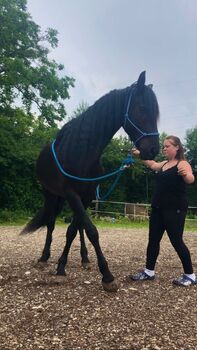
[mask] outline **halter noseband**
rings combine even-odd
[[[134,141],[133,139],[134,144],[136,145],[139,140],[140,140],[144,137],[149,136],[159,136],[159,134],[158,132],[154,132],[148,133],[144,132],[132,122],[128,115],[129,110],[131,102],[131,100],[133,96],[134,92],[134,88],[132,88],[131,91],[128,101],[125,115],[124,116],[124,129],[125,129],[127,121],[140,133],[140,136]]]

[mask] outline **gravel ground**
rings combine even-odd
[[[184,350],[197,350],[197,286],[189,287],[174,287],[171,282],[173,278],[179,275],[182,269],[178,259],[166,236],[162,240],[161,250],[157,265],[157,277],[155,281],[143,282],[128,282],[126,278],[129,274],[143,267],[147,240],[147,231],[142,229],[100,229],[100,242],[112,272],[116,276],[119,287],[118,293],[108,293],[103,290],[101,284],[101,277],[98,271],[96,259],[92,246],[87,242],[91,266],[91,270],[85,270],[81,267],[79,251],[80,247],[78,236],[74,242],[69,257],[67,268],[67,276],[61,281],[57,280],[54,274],[56,263],[62,251],[65,238],[65,228],[59,228],[55,229],[51,259],[45,267],[39,269],[35,264],[41,253],[45,238],[45,229],[30,235],[19,236],[20,227],[1,227],[0,248],[0,350],[39,350],[119,350],[123,349],[132,350],[171,350],[175,349]],[[197,233],[185,232],[185,240],[191,252],[195,270],[197,273]]]

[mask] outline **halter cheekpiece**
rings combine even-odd
[[[142,131],[139,127],[135,125],[129,117],[128,113],[129,113],[130,106],[132,101],[132,98],[134,94],[135,88],[135,86],[133,86],[132,85],[131,90],[128,100],[126,110],[124,117],[124,129],[125,129],[127,121],[133,126],[133,128],[137,130],[140,134],[140,136],[135,140],[133,140],[134,144],[137,145],[137,144],[143,137],[150,136],[159,136],[159,134],[158,132],[154,132],[148,133]]]

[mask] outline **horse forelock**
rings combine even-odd
[[[138,92],[137,87],[137,81],[130,86],[130,90],[129,92],[130,94],[133,90],[133,97],[135,100],[135,96],[139,94],[143,99],[143,103],[149,112],[150,116],[153,120],[154,121],[158,121],[159,117],[159,107],[156,96],[152,88],[152,85],[144,85],[144,88]]]

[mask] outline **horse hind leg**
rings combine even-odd
[[[84,231],[82,227],[80,229],[79,227],[80,240],[81,246],[80,250],[81,258],[81,262],[84,269],[90,269],[90,262],[88,256],[88,252],[85,242]]]
[[[47,233],[44,247],[42,253],[41,257],[38,260],[39,263],[46,263],[50,257],[51,256],[51,252],[52,236],[55,226],[56,217],[61,211],[64,203],[64,199],[53,195],[47,192],[45,192],[45,207],[47,219],[47,225],[46,223],[47,229]]]
[[[78,225],[75,217],[74,216],[71,223],[68,227],[66,234],[66,244],[65,246],[62,254],[58,261],[57,272],[56,270],[56,275],[60,276],[64,276],[66,275],[65,271],[65,267],[67,263],[68,256],[72,243],[75,238],[77,234],[78,229]]]
[[[46,263],[50,257],[51,253],[50,250],[52,242],[52,234],[55,227],[55,219],[52,220],[52,221],[47,224],[47,233],[44,247],[42,253],[41,257],[38,260],[39,263]]]

